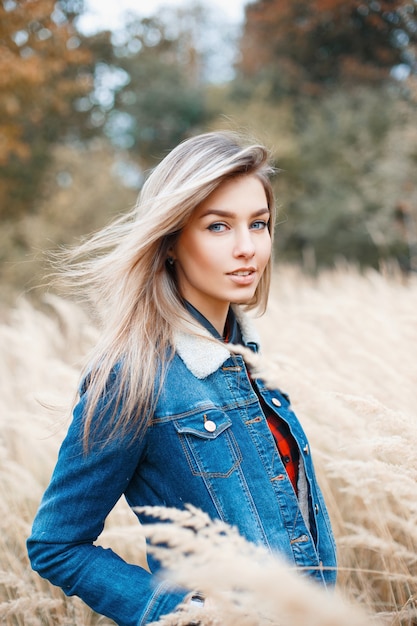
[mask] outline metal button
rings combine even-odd
[[[319,505],[317,504],[316,503],[314,509],[316,514],[318,514],[319,510]]]
[[[306,444],[303,449],[303,452],[307,455],[309,455],[309,446],[310,445]]]
[[[272,402],[276,407],[280,407],[282,405],[281,401],[277,398],[273,397],[275,398],[272,398]]]
[[[215,431],[217,427],[215,423],[211,420],[207,420],[204,422],[204,426],[205,430],[211,433]]]

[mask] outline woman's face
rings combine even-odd
[[[173,251],[178,285],[181,295],[195,307],[222,333],[230,303],[245,303],[251,300],[270,257],[271,251],[271,241],[268,225],[270,217],[267,199],[263,185],[255,175],[246,175],[225,181],[197,207],[188,223],[181,232]]]

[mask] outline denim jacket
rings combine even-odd
[[[130,506],[159,505],[180,508],[189,503],[234,526],[250,541],[281,554],[292,566],[310,569],[310,575],[325,584],[334,585],[336,560],[334,540],[326,507],[315,476],[309,444],[302,428],[291,408],[288,397],[278,390],[269,390],[261,379],[250,381],[243,356],[230,352],[228,345],[214,342],[206,329],[199,327],[199,337],[191,333],[177,333],[175,355],[168,368],[164,385],[150,424],[143,438],[132,443],[130,435],[121,435],[104,446],[93,446],[87,454],[83,451],[82,436],[84,410],[88,391],[81,394],[67,435],[61,447],[51,482],[44,495],[27,544],[33,568],[69,595],[77,595],[96,611],[112,619],[121,626],[141,626],[157,620],[183,601],[187,591],[173,588],[154,575],[160,566],[152,557],[148,557],[150,572],[136,565],[128,564],[111,550],[93,544],[104,528],[104,521],[122,494]],[[287,422],[300,450],[300,477],[298,499],[287,475],[261,407],[253,384],[270,409]],[[238,313],[244,344],[256,346],[257,340],[247,318]]]

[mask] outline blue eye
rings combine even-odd
[[[222,223],[213,223],[208,226],[208,230],[212,231],[213,232],[223,232],[223,231],[226,227],[226,225]]]
[[[269,223],[263,220],[256,220],[251,226],[252,229],[257,230],[263,230],[267,228],[268,224]]]

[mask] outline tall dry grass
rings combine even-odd
[[[275,364],[277,380],[287,389],[309,435],[324,492],[330,507],[338,544],[341,570],[339,582],[345,593],[384,618],[387,624],[417,624],[417,350],[417,283],[415,278],[406,284],[394,277],[388,278],[372,271],[361,277],[350,267],[341,271],[321,274],[317,280],[300,280],[298,274],[288,270],[276,276],[274,295],[268,315],[260,325],[263,342]]]
[[[342,268],[309,280],[290,267],[277,271],[268,314],[256,322],[262,336],[269,374],[288,392],[310,438],[315,460],[335,528],[340,558],[339,592],[345,599],[322,592],[234,534],[193,510],[183,513],[164,511],[171,523],[151,526],[146,532],[152,545],[165,538],[174,546],[169,553],[159,545],[152,546],[166,563],[168,577],[200,588],[211,594],[222,611],[221,623],[209,611],[204,624],[354,625],[374,623],[410,625],[417,623],[417,421],[416,417],[417,383],[416,343],[417,335],[417,282],[385,277],[374,271],[361,276],[354,268]],[[76,599],[69,598],[31,572],[25,549],[25,538],[54,463],[59,442],[65,434],[68,418],[64,409],[72,401],[82,356],[95,339],[96,332],[78,306],[50,296],[41,311],[22,301],[6,314],[0,328],[2,394],[0,398],[0,621],[8,626],[86,626],[112,623],[97,616]],[[112,546],[130,561],[143,563],[143,538],[130,510],[120,503],[109,520],[101,542]],[[185,623],[185,617],[178,615],[165,623]]]

